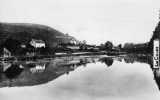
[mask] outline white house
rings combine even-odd
[[[10,57],[11,56],[11,52],[6,48],[3,48],[3,57]]]
[[[45,49],[45,42],[41,40],[32,39],[30,42],[31,45],[36,48],[40,48],[44,47]]]

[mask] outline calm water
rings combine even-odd
[[[149,57],[145,56],[137,56],[129,55],[131,56],[116,57],[94,56],[70,57],[63,57],[51,59],[46,59],[34,61],[16,62],[1,62],[0,83],[0,94],[1,100],[152,100],[159,100],[160,96],[159,86],[160,80],[160,71],[152,69],[152,62]]]

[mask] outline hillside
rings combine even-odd
[[[49,47],[55,47],[59,41],[64,42],[64,40],[62,39],[58,39],[55,37],[59,36],[63,37],[64,35],[64,34],[50,27],[42,25],[37,24],[21,23],[0,23],[0,45],[4,44],[8,39],[11,39],[17,41],[22,44],[26,44],[30,42],[32,38],[36,39],[40,39],[44,41],[45,41],[46,45]]]

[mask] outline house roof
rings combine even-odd
[[[31,39],[33,40],[31,41],[35,41],[37,43],[46,43],[42,40]]]

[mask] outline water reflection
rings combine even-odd
[[[100,59],[99,61],[101,61],[101,62],[106,64],[108,67],[112,65],[114,61],[115,60],[121,62],[124,60],[125,63],[132,64],[136,62],[148,64],[150,67],[153,73],[154,77],[154,79],[160,91],[160,69],[154,69],[153,66],[153,60],[151,55],[142,55],[138,54],[140,55],[133,54],[135,55],[132,54],[130,55],[128,55],[116,57],[105,57]]]
[[[5,66],[9,68],[6,68],[5,67],[4,72],[5,76],[9,79],[13,79],[16,78],[22,73],[23,69],[22,67],[21,69],[21,65],[15,64],[10,64],[10,66],[8,67],[9,66]]]
[[[132,64],[137,62],[142,63],[148,64],[153,72],[154,76],[154,79],[160,91],[160,70],[158,69],[153,69],[152,59],[151,55],[125,55],[123,56],[110,57],[98,56],[92,56],[72,57],[63,57],[55,58],[50,60],[46,60],[46,59],[36,61],[16,62],[1,62],[0,65],[0,87],[6,87],[25,86],[31,86],[43,84],[47,83],[54,80],[62,75],[67,74],[67,76],[71,72],[77,69],[78,67],[83,66],[87,66],[87,64],[92,63],[100,62],[105,64],[108,67],[112,67],[115,61],[122,62],[124,62],[128,64]]]
[[[152,70],[154,75],[154,79],[160,91],[160,69],[154,69],[153,66],[153,60],[151,55],[142,55],[144,56],[140,55],[132,55],[130,56],[124,57],[129,59],[126,61],[129,61],[125,63],[129,63],[130,61],[130,63],[137,62],[145,63],[150,65],[151,70]]]
[[[109,57],[105,57],[103,58],[102,58],[98,61],[102,61],[100,62],[105,63],[109,68],[113,63],[114,62],[113,58]]]
[[[98,57],[59,57],[61,58],[57,58],[50,60],[30,61],[24,62],[2,62],[0,65],[0,87],[4,87],[23,86],[30,86],[42,84],[46,83],[55,79],[64,74],[68,74],[72,71],[73,71],[80,66],[85,66],[89,63],[95,63],[97,59],[98,62]]]

